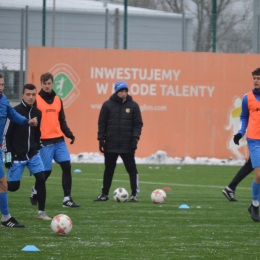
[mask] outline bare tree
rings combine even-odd
[[[219,52],[231,53],[248,53],[252,51],[252,37],[253,39],[252,30],[252,26],[251,21],[246,22],[246,21],[242,24],[244,25],[239,25],[240,28],[238,29],[234,27],[235,28],[228,28],[225,30],[229,32],[224,34],[221,37],[218,42],[218,46]]]
[[[248,22],[247,17],[250,17],[250,13],[252,13],[252,4],[250,0],[218,0],[217,3],[217,47],[219,51],[230,50],[227,52],[236,52],[237,48],[233,49],[234,44],[228,39],[236,34],[236,38],[242,35],[246,37],[241,38],[239,42],[243,45],[247,44],[247,48],[240,48],[249,51],[252,44],[249,44],[248,39],[251,40],[250,31],[252,30],[247,30],[247,33],[242,29],[244,24]],[[177,13],[186,12],[191,13],[195,17],[194,32],[194,41],[195,45],[194,50],[207,52],[212,50],[213,27],[212,0],[191,0],[187,1],[177,0],[165,0],[170,10]],[[243,6],[238,13],[234,6],[239,4]],[[224,40],[226,48],[222,49]]]
[[[139,7],[149,9],[158,10],[162,9],[160,7],[161,3],[159,3],[163,0],[128,0],[128,6]],[[123,4],[124,2],[124,0],[108,0],[108,2],[112,3]],[[103,0],[96,0],[99,1],[105,1]]]
[[[158,1],[154,0],[128,0],[128,4],[129,6],[140,7],[144,8],[151,9],[155,10],[158,9]]]
[[[252,48],[252,28],[250,28],[252,21],[252,0],[217,0],[217,18],[216,16],[217,24],[216,28],[217,34],[216,40],[217,46],[217,51],[222,52],[250,52]],[[128,0],[128,5],[131,6],[140,7],[177,13],[185,13],[194,16],[194,32],[193,36],[194,42],[194,51],[207,52],[212,51],[213,41],[213,29],[212,0]],[[108,0],[110,2],[123,4],[125,0]],[[234,8],[236,6],[240,6],[239,10]]]
[[[187,0],[180,1],[178,0],[164,0],[166,1],[161,1],[161,3],[163,6],[163,10],[166,11],[172,10],[173,12],[178,13],[184,13],[188,6],[187,1]]]

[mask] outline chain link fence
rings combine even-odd
[[[123,5],[102,5],[97,9],[74,6],[70,1],[70,6],[59,6],[55,8],[48,6],[43,17],[42,0],[38,5],[26,6],[20,0],[19,5],[11,6],[0,4],[0,73],[4,75],[5,81],[5,93],[10,100],[19,100],[21,87],[26,82],[27,58],[27,46],[35,46],[81,48],[122,49],[127,45],[127,49],[136,50],[185,51],[215,52],[236,53],[246,53],[259,52],[259,35],[260,19],[253,19],[253,10],[251,15],[246,16],[238,14],[234,17],[221,17],[215,16],[207,17],[203,20],[191,14],[177,14],[132,7],[128,7],[127,26],[127,39],[124,34],[124,14]]]

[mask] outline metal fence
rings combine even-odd
[[[4,74],[5,82],[5,93],[10,100],[19,100],[21,87],[26,82],[27,58],[27,46],[42,46],[84,48],[98,48],[123,49],[125,45],[124,30],[124,10],[116,8],[112,9],[107,8],[86,10],[76,9],[56,9],[54,13],[52,9],[46,9],[45,20],[41,8],[26,6],[22,9],[13,7],[0,7],[0,73]],[[190,15],[168,13],[159,11],[128,11],[127,28],[127,49],[138,50],[187,51],[213,52],[242,53],[260,52],[259,43],[260,19],[253,19],[253,15],[245,17],[237,15],[233,20],[220,18],[216,16],[202,22],[197,17]]]

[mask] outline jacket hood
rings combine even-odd
[[[39,93],[39,94],[48,104],[52,104],[56,95],[56,94],[52,89],[51,93],[48,93],[44,91],[43,90],[42,88]]]
[[[48,93],[44,91],[43,90],[42,88],[39,93],[40,96],[44,98],[50,99],[56,96],[56,94],[52,89],[51,93]]]

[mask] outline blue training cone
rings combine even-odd
[[[191,208],[186,204],[182,204],[179,208],[184,209],[186,209]]]
[[[38,248],[33,245],[28,245],[21,250],[23,251],[40,251]]]
[[[79,169],[75,169],[74,172],[83,172]]]

